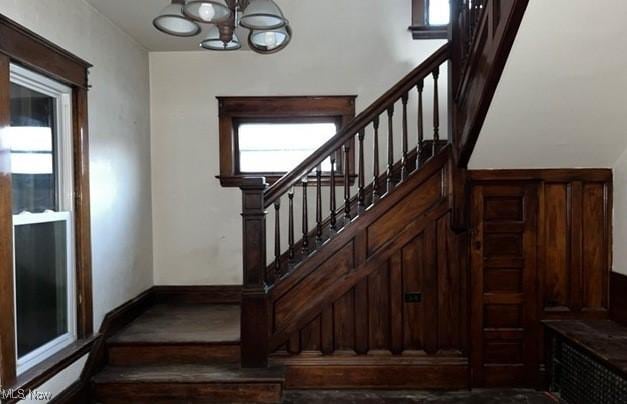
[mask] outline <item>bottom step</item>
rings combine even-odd
[[[284,369],[277,367],[266,369],[241,369],[237,366],[174,365],[168,366],[120,367],[107,367],[92,379],[95,401],[102,403],[132,403],[136,404],[147,403],[214,403],[218,402],[239,403],[276,403],[281,402],[284,379]]]

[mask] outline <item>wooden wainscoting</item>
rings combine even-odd
[[[610,315],[611,319],[624,325],[627,325],[627,275],[621,274],[616,272],[612,272],[610,278]]]
[[[466,344],[466,275],[465,267],[466,235],[451,231],[451,213],[448,201],[449,189],[449,170],[453,168],[450,153],[442,153],[414,175],[333,238],[325,248],[312,255],[271,290],[273,332],[271,338],[272,362],[287,365],[286,386],[290,388],[457,388],[468,387],[468,364]]]
[[[538,384],[542,358],[542,330],[538,321],[546,319],[591,319],[608,317],[609,301],[608,292],[611,254],[612,170],[591,169],[563,170],[510,170],[470,171],[472,195],[471,286],[472,315],[471,336],[471,359],[473,370],[473,384],[477,386],[522,385],[533,386]]]

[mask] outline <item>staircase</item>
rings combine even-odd
[[[243,250],[243,284],[239,338],[174,339],[161,333],[150,334],[138,324],[107,341],[108,366],[92,380],[98,402],[279,402],[283,389],[453,389],[471,387],[473,369],[483,365],[470,355],[468,331],[469,297],[465,170],[526,7],[528,0],[452,0],[451,39],[295,168],[270,186],[263,178],[248,178],[242,186]],[[159,311],[148,313],[147,324],[159,319]],[[329,159],[331,169],[323,174],[322,164]],[[330,186],[323,185],[323,175],[329,178]],[[181,313],[180,318],[189,319],[191,314]]]
[[[276,364],[286,366],[286,388],[365,388],[457,388],[470,386],[471,362],[467,332],[468,293],[465,170],[526,7],[527,0],[453,0],[451,39],[289,173],[270,186],[263,178],[248,178],[242,189],[244,287],[242,301],[241,366],[255,368]],[[321,172],[324,161],[330,161],[330,173]],[[323,186],[323,174],[330,177],[329,187]]]

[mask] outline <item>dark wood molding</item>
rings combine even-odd
[[[9,57],[12,62],[16,62],[69,85],[84,88],[88,87],[87,71],[92,65],[8,18],[0,13],[0,52]]]
[[[11,192],[12,188],[10,166],[10,153],[4,149],[0,153],[0,236],[0,286],[0,312],[2,316],[0,323],[0,386],[11,385],[15,381],[16,373],[15,322],[14,305],[14,285],[12,203]],[[10,59],[4,55],[0,55],[0,136],[4,136],[7,132],[6,128],[10,126],[10,84],[9,80],[10,70]],[[8,142],[0,142],[5,145]]]
[[[615,272],[611,272],[610,277],[610,319],[627,326],[627,275]]]
[[[217,97],[219,108],[220,173],[217,177],[223,187],[239,187],[243,180],[248,177],[264,177],[267,183],[272,184],[286,173],[238,173],[238,166],[237,127],[239,122],[248,121],[260,121],[305,122],[320,119],[335,121],[340,130],[355,117],[355,95],[344,96],[278,96],[256,97]],[[353,152],[349,171],[350,177],[354,179],[354,152]],[[341,169],[337,176],[337,182],[344,180]],[[329,176],[325,174],[326,184]]]
[[[412,38],[416,40],[423,39],[448,39],[448,26],[429,26],[413,25],[408,28],[412,35]]]
[[[217,285],[215,286],[157,286],[153,287],[156,303],[178,303],[193,304],[197,303],[222,304],[237,304],[241,303],[242,285]]]
[[[0,14],[0,129],[10,125],[9,80],[11,63],[20,64],[39,73],[68,85],[72,88],[72,124],[75,230],[77,324],[78,344],[82,341],[89,341],[93,333],[93,321],[90,214],[87,96],[88,70],[91,65]],[[0,329],[0,383],[5,386],[16,384],[15,363],[15,331],[13,282],[11,184],[11,172],[0,172],[0,223],[0,263],[0,283],[4,288],[0,294],[0,309],[3,319]],[[4,160],[9,158],[9,153],[1,152],[0,157],[0,167],[10,167]]]
[[[81,358],[89,353],[100,337],[98,336],[92,336],[84,340],[79,340],[17,377],[16,381],[13,385],[4,387],[4,389],[23,390],[33,390],[40,386]],[[11,404],[19,400],[10,400],[5,404]]]
[[[593,182],[605,182],[612,181],[612,170],[605,168],[591,168],[575,169],[558,168],[554,169],[505,169],[483,170],[468,170],[469,178],[472,182],[489,181],[536,181],[559,182],[581,181],[583,180]]]

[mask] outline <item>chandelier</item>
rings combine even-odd
[[[201,24],[211,24],[207,35],[199,45],[205,49],[219,51],[237,50],[241,48],[241,43],[235,31],[236,26],[240,26],[249,30],[248,39],[248,44],[253,51],[263,54],[275,53],[285,48],[291,40],[292,32],[287,20],[276,3],[272,0],[172,0],[170,5],[166,6],[154,20],[153,24],[156,29],[167,34],[180,37],[189,37],[198,35],[201,31]]]

